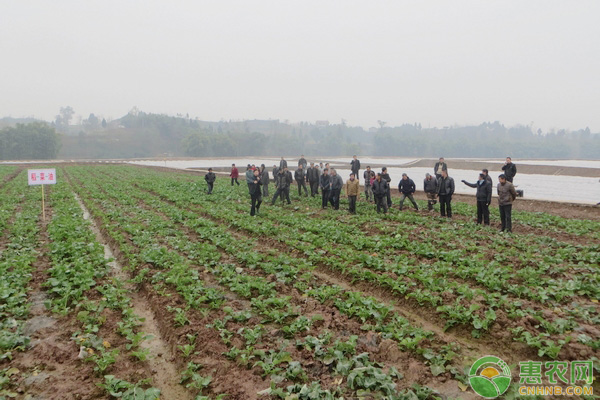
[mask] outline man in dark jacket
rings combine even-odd
[[[501,231],[512,232],[512,202],[517,198],[517,194],[512,183],[508,181],[505,175],[501,174],[499,177],[499,182],[497,186],[497,190],[501,224]]]
[[[330,177],[328,174],[329,169],[325,168],[324,167],[323,172],[323,173],[320,177],[319,182],[319,186],[321,190],[322,196],[322,208],[325,209],[329,200],[330,192],[330,188],[331,184]]]
[[[477,188],[476,196],[477,204],[477,223],[481,225],[482,221],[486,225],[490,225],[489,216],[489,206],[491,202],[492,194],[492,184],[486,178],[485,174],[481,173],[477,182],[475,183],[470,183],[464,180],[461,181],[468,186],[473,188]]]
[[[341,191],[344,185],[343,179],[337,173],[336,169],[331,169],[330,184],[331,191],[329,200],[332,206],[337,211],[339,208],[340,197]]]
[[[502,167],[503,173],[505,176],[507,181],[511,183],[512,183],[515,175],[516,175],[517,171],[516,165],[512,163],[512,161],[511,157],[507,157],[505,163]]]
[[[383,167],[382,170],[381,175],[382,179],[386,181],[387,183],[387,194],[386,192],[387,207],[390,208],[392,207],[391,192],[390,186],[391,180],[391,178],[389,174],[388,175],[387,167]]]
[[[386,198],[385,200],[386,195],[389,191],[389,186],[386,180],[382,178],[382,174],[378,173],[372,187],[374,197],[378,214],[383,209],[384,214],[387,213],[388,208]]]
[[[304,169],[302,164],[298,164],[298,168],[295,172],[294,177],[297,183],[298,187],[298,192],[299,198],[301,195],[301,190],[303,187],[306,196],[308,197],[308,193],[306,185],[306,177]]]
[[[215,173],[211,172],[213,171],[211,167],[210,169],[209,167],[208,172],[205,176],[205,180],[207,183],[208,188],[207,190],[207,194],[212,194],[213,188],[214,183],[216,179],[216,177]]]
[[[427,172],[424,181],[424,191],[428,200],[428,210],[431,211],[433,210],[433,206],[437,203],[437,179]]]
[[[319,180],[319,168],[315,167],[314,163],[311,163],[311,166],[308,168],[307,173],[307,179],[308,179],[311,190],[311,196],[313,197],[318,194]]]
[[[254,169],[253,174],[254,180],[248,184],[249,188],[249,192],[251,197],[251,208],[250,215],[253,216],[260,211],[259,209],[262,202],[261,185],[261,175],[259,169]]]
[[[493,188],[493,181],[489,173],[488,169],[484,169],[486,168],[482,169],[482,173],[484,174],[486,181],[488,181],[492,186]]]
[[[298,166],[300,166],[300,164],[305,172],[307,169],[308,164],[306,158],[305,160],[304,155],[301,155],[301,157],[298,162]]]
[[[272,199],[271,205],[274,205],[275,201],[276,201],[278,196],[282,195],[282,202],[285,196],[288,204],[292,204],[289,197],[289,187],[292,181],[291,177],[291,173],[288,175],[287,167],[283,169],[280,169],[275,179],[277,189]]]
[[[437,180],[441,179],[441,175],[442,171],[447,171],[447,165],[443,157],[440,157],[438,162],[434,165],[434,174]]]
[[[412,203],[416,211],[418,211],[418,205],[414,199],[413,195],[416,189],[416,186],[413,180],[409,178],[407,174],[403,172],[402,177],[399,183],[398,188],[400,194],[401,192],[401,196],[399,208],[402,211],[403,207],[404,200],[408,197]]]
[[[365,197],[368,202],[370,202],[372,197],[371,176],[371,167],[367,166],[365,171],[364,172],[363,176],[364,182],[364,189]]]
[[[263,197],[268,198],[269,194],[268,189],[268,185],[270,180],[268,171],[265,166],[265,164],[261,164],[260,172],[262,191]]]
[[[438,196],[440,203],[440,208],[441,216],[451,218],[452,216],[451,201],[455,188],[455,186],[453,178],[448,176],[447,170],[442,170],[441,177],[438,181]]]
[[[287,162],[282,155],[279,166],[279,169],[283,169],[287,167],[288,166]]]
[[[357,180],[359,176],[358,173],[360,169],[360,161],[358,160],[356,154],[355,156],[354,154],[353,159],[351,162],[351,170],[355,175],[355,177]]]

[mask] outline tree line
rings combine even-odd
[[[504,157],[508,154],[520,158],[567,158],[596,159],[600,153],[600,134],[590,132],[589,128],[573,131],[562,130],[547,132],[535,131],[529,126],[506,127],[498,122],[488,122],[475,126],[456,126],[440,128],[424,128],[418,123],[389,127],[381,120],[377,128],[365,129],[348,125],[343,121],[339,124],[318,123],[314,124],[304,122],[295,124],[273,120],[227,121],[203,121],[185,116],[171,116],[141,112],[136,109],[123,117],[109,122],[99,119],[92,114],[78,126],[63,126],[71,113],[63,113],[62,125],[55,121],[50,125],[43,123],[21,124],[0,130],[0,157],[4,159],[55,158],[123,158],[188,156],[194,157],[269,156],[295,156],[301,154],[316,156],[345,156],[356,154],[379,156],[436,157],[472,157],[493,158]]]

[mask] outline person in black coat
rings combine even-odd
[[[282,201],[286,199],[288,204],[292,204],[289,197],[289,187],[292,181],[291,176],[291,172],[288,177],[288,173],[287,168],[283,168],[285,169],[280,169],[275,179],[277,189],[272,199],[271,205],[273,205],[279,196],[281,195]]]
[[[387,171],[387,167],[383,167],[382,170],[381,175],[382,179],[386,181],[387,183],[387,194],[386,192],[387,207],[390,208],[392,207],[391,192],[390,186],[391,180],[391,178]]]
[[[507,181],[512,183],[515,175],[516,175],[517,171],[516,165],[512,163],[512,161],[511,157],[507,157],[505,163],[502,167],[503,173],[505,176]]]
[[[265,166],[265,164],[261,164],[260,171],[261,182],[262,190],[263,197],[267,198],[269,195],[268,189],[268,185],[270,180],[268,171]]]
[[[205,176],[205,180],[207,183],[208,188],[207,190],[207,194],[212,194],[213,188],[214,183],[216,179],[216,177],[215,173],[211,172],[213,171],[211,167],[210,169],[209,167],[208,172]]]
[[[384,215],[388,210],[387,202],[385,198],[387,193],[389,193],[389,186],[386,180],[382,178],[382,174],[378,173],[376,178],[372,185],[372,189],[376,205],[377,211],[379,214],[381,209],[383,209]]]
[[[262,184],[261,179],[261,175],[258,169],[255,169],[253,173],[254,177],[253,182],[248,184],[250,196],[251,196],[251,206],[250,215],[253,216],[259,212],[259,209],[262,202],[262,195],[261,186]]]
[[[491,182],[487,180],[485,174],[481,173],[477,182],[475,183],[470,183],[464,180],[461,181],[468,186],[473,188],[477,188],[476,196],[477,204],[477,223],[481,224],[483,220],[484,225],[490,225],[489,214],[489,206],[491,202],[492,196],[492,186]]]
[[[353,159],[351,162],[351,170],[355,175],[355,177],[358,181],[359,176],[358,174],[361,165],[359,160],[358,160],[356,154],[355,156],[354,154]]]
[[[403,207],[404,200],[408,197],[412,203],[416,211],[418,211],[418,205],[414,199],[413,195],[416,189],[416,186],[413,180],[409,178],[407,174],[403,172],[402,177],[399,183],[398,188],[400,194],[401,192],[401,196],[399,208],[402,211]]]
[[[323,171],[323,173],[320,177],[319,182],[319,186],[321,190],[322,196],[322,208],[325,209],[329,200],[330,194],[330,190],[331,182],[330,177],[328,174],[329,169],[325,168]]]
[[[438,188],[437,192],[440,203],[440,208],[441,216],[451,218],[452,216],[452,211],[451,204],[452,196],[455,190],[455,186],[453,178],[448,176],[447,170],[442,170],[442,175],[438,182]]]
[[[424,191],[427,197],[428,201],[428,210],[431,211],[433,210],[433,206],[437,203],[437,179],[428,173],[427,172],[424,181]]]
[[[319,168],[315,167],[314,163],[311,163],[311,166],[308,168],[307,173],[307,179],[309,183],[311,191],[311,196],[313,197],[318,194],[319,180]]]
[[[283,156],[282,155],[280,162],[279,169],[282,169],[287,168],[288,165],[286,160],[285,160]]]

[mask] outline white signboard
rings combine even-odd
[[[28,172],[28,185],[39,185],[52,184],[56,184],[56,169],[29,169]]]

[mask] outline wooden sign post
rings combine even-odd
[[[44,221],[45,219],[45,200],[44,185],[49,184],[56,184],[56,169],[29,169],[28,172],[28,185],[41,185],[42,189],[42,215]]]

